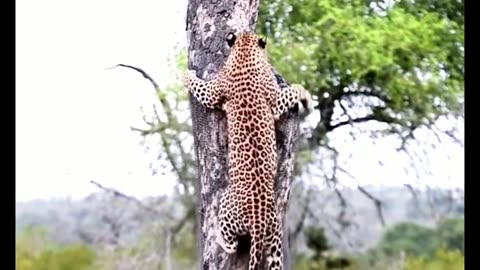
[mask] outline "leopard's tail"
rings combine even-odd
[[[258,223],[254,223],[250,231],[251,239],[250,255],[249,262],[249,270],[261,270],[264,245],[266,234],[266,228],[262,228],[262,224]]]

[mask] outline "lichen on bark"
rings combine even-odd
[[[219,270],[230,269],[248,269],[248,255],[249,243],[248,239],[241,239],[238,254],[229,255],[223,252],[221,248],[215,243],[215,232],[218,221],[217,217],[219,196],[228,184],[227,165],[227,150],[226,123],[225,114],[218,110],[213,110],[203,107],[190,95],[193,134],[198,176],[195,186],[195,192],[197,196],[198,209],[196,219],[199,269]],[[247,31],[254,31],[257,18],[259,0],[212,0],[208,1],[196,0],[189,0],[188,5],[186,23],[188,54],[188,69],[196,71],[199,77],[208,80],[212,78],[223,65],[229,52],[225,39],[228,33],[237,33]],[[279,215],[284,220],[286,212],[293,168],[294,151],[298,128],[297,108],[282,116],[276,125],[278,160],[277,176],[275,180],[275,193]],[[284,236],[283,240],[284,254],[284,269],[290,269],[290,258],[288,250],[288,237],[284,227]],[[285,80],[273,69],[280,87],[287,86]]]

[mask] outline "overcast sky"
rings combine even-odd
[[[73,1],[49,0],[39,1],[17,0],[16,5],[17,14],[16,53],[16,122],[16,201],[24,201],[38,198],[67,197],[79,198],[99,190],[88,181],[95,180],[105,185],[138,197],[167,193],[175,183],[171,177],[150,175],[149,164],[155,156],[145,154],[138,135],[130,131],[130,127],[142,125],[140,106],[149,106],[156,97],[150,84],[137,73],[126,69],[105,70],[105,68],[121,63],[142,67],[162,85],[168,82],[166,58],[178,42],[185,42],[185,20],[186,0],[170,1],[168,6],[162,5],[166,1],[152,0],[127,1],[123,0],[95,0]],[[361,139],[343,147],[354,152],[356,159],[349,162],[351,171],[360,183],[402,183],[407,179],[402,167],[394,165],[404,158],[397,155],[387,140],[382,141],[375,148]],[[443,145],[438,152],[430,156],[430,166],[435,175],[425,181],[442,185],[463,186],[463,148],[452,145]],[[385,156],[385,163],[390,166],[379,167],[367,156],[374,151]]]

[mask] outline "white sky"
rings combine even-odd
[[[17,15],[16,86],[17,109],[16,114],[16,201],[24,201],[38,198],[67,197],[79,198],[99,190],[88,181],[95,180],[105,185],[138,197],[163,194],[169,191],[176,182],[170,177],[150,175],[149,164],[154,158],[150,155],[145,154],[138,135],[130,130],[130,126],[142,126],[140,106],[148,107],[156,97],[150,83],[134,71],[120,68],[112,70],[104,69],[119,63],[130,64],[142,68],[155,78],[159,84],[164,84],[169,79],[166,74],[169,69],[166,58],[177,42],[184,42],[186,0],[169,2],[167,6],[160,0],[140,0],[136,1],[114,0],[95,1],[91,0],[77,1],[46,0],[42,1],[18,0],[16,4]],[[389,146],[377,146],[374,151],[383,151],[388,157],[384,160],[394,165],[372,170],[368,158],[361,157],[350,162],[352,172],[361,183],[406,182],[401,169],[395,165],[399,158],[393,151],[385,150]],[[456,181],[455,185],[463,187],[463,148],[444,146],[451,156],[450,161],[442,154],[432,154],[432,169],[436,183]],[[373,151],[370,145],[356,141],[354,145],[346,146],[359,156]]]

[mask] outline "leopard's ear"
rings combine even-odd
[[[236,38],[235,34],[233,33],[229,33],[228,35],[227,33],[226,39],[228,46],[231,47],[234,45]]]
[[[258,40],[258,44],[263,50],[266,47],[267,43],[267,38],[265,37],[260,37]]]

